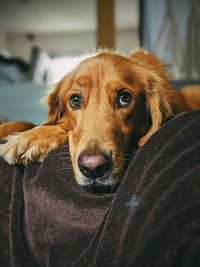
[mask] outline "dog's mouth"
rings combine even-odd
[[[131,160],[131,153],[129,157],[125,159],[122,162],[116,161],[109,156],[113,153],[104,153],[96,152],[94,153],[80,153],[80,154],[77,160],[77,164],[74,168],[75,177],[79,185],[81,185],[86,191],[94,193],[115,193],[122,179]]]
[[[116,184],[101,182],[96,180],[94,181],[93,181],[83,185],[84,190],[88,192],[93,193],[101,194],[101,193],[105,194],[114,193],[116,192],[119,185],[119,183],[116,183]]]
[[[116,172],[117,173],[110,171],[112,172],[107,173],[107,175],[93,179],[82,176],[81,179],[82,182],[81,185],[84,189],[86,191],[92,193],[100,193],[104,194],[109,193],[115,193],[118,188],[121,181],[120,176],[121,178],[123,177],[122,173]]]

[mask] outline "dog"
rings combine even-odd
[[[121,55],[115,52],[107,50],[102,50],[82,61],[59,82],[53,87],[46,99],[48,107],[48,118],[46,122],[38,126],[24,122],[9,122],[0,126],[0,138],[4,138],[4,143],[0,145],[0,155],[11,164],[19,163],[26,164],[30,161],[42,161],[48,152],[62,144],[68,139],[70,155],[75,178],[79,185],[96,187],[101,186],[113,186],[118,184],[122,178],[126,168],[126,159],[135,145],[142,147],[161,126],[165,120],[180,112],[189,111],[200,106],[200,97],[198,89],[194,90],[188,97],[187,91],[175,91],[170,84],[166,70],[156,56],[143,50],[132,52],[127,56]]]

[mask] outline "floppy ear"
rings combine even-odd
[[[51,91],[45,99],[45,102],[48,106],[48,118],[46,123],[44,124],[52,125],[57,124],[59,121],[63,116],[65,111],[65,107],[61,97],[59,96],[60,86],[61,86],[60,81],[58,84],[53,87]]]
[[[143,146],[152,135],[160,128],[163,121],[168,117],[172,116],[172,108],[170,103],[170,99],[172,90],[169,83],[167,74],[163,66],[157,58],[153,54],[147,53],[144,51],[139,50],[139,51],[130,54],[129,57],[134,62],[145,69],[148,75],[145,81],[145,87],[144,89],[146,97],[146,102],[147,108],[150,114],[152,123],[150,128],[144,136],[139,139],[138,145]]]

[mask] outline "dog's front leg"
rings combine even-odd
[[[62,144],[68,139],[68,133],[58,125],[42,125],[26,131],[19,133],[19,132],[8,136],[4,139],[6,142],[0,145],[0,156],[4,158],[9,164],[15,164],[17,163],[26,164],[30,161],[41,161],[44,159],[48,152]]]

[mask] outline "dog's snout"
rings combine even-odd
[[[89,178],[95,179],[101,177],[103,177],[109,170],[111,166],[111,161],[109,157],[107,155],[103,154],[98,154],[90,155],[84,154],[78,157],[78,166],[83,175]]]

